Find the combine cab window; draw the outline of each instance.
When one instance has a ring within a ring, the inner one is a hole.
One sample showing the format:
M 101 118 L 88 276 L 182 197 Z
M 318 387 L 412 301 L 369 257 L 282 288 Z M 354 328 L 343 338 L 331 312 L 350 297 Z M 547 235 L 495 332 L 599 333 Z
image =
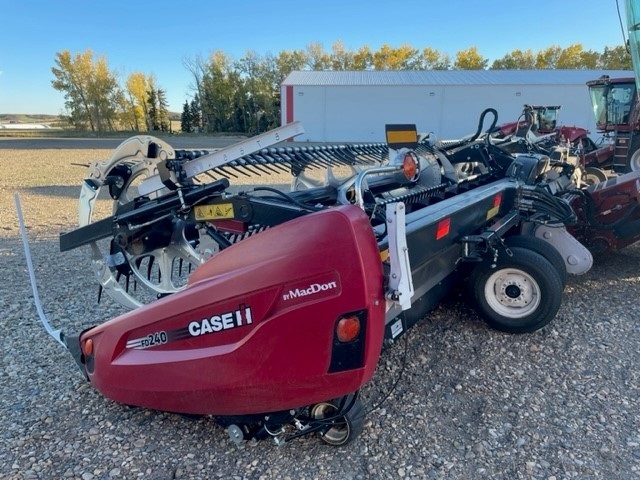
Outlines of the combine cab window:
M 539 111 L 539 130 L 545 132 L 549 132 L 553 131 L 556 127 L 557 121 L 557 108 L 544 108 Z
M 600 129 L 605 129 L 609 126 L 628 124 L 629 116 L 632 107 L 635 94 L 635 84 L 625 83 L 619 84 L 611 84 L 592 86 L 590 88 L 590 94 L 597 126 Z

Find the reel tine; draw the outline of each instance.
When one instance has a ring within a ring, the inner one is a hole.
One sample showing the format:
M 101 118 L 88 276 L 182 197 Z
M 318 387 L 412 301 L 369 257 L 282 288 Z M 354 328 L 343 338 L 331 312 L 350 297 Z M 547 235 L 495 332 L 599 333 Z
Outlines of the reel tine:
M 149 261 L 147 265 L 147 278 L 150 282 L 151 281 L 152 273 L 152 268 L 154 260 L 154 257 L 150 257 Z
M 261 152 L 252 155 L 252 157 L 262 164 L 271 168 L 274 173 L 288 173 L 289 169 L 277 162 L 272 162 L 266 159 Z

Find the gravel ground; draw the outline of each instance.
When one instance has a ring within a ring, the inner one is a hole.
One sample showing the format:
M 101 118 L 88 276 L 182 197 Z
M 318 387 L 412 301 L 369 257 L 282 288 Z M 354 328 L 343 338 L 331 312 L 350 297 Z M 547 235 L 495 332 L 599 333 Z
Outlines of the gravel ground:
M 113 317 L 124 310 L 107 300 L 96 304 L 97 287 L 90 270 L 88 251 L 58 252 L 57 233 L 73 227 L 82 169 L 71 164 L 109 156 L 110 150 L 0 150 L 0 258 L 5 280 L 0 288 L 0 307 L 3 331 L 0 403 L 0 478 L 147 479 L 199 478 L 250 479 L 374 479 L 383 478 L 448 479 L 640 479 L 639 349 L 640 329 L 637 301 L 640 291 L 640 244 L 599 259 L 590 273 L 568 281 L 562 308 L 554 322 L 537 333 L 515 336 L 489 330 L 469 306 L 459 299 L 448 300 L 381 356 L 375 377 L 364 389 L 365 400 L 375 404 L 401 375 L 396 388 L 381 408 L 369 413 L 362 435 L 348 448 L 331 448 L 315 438 L 304 438 L 280 447 L 268 441 L 235 446 L 210 418 L 188 419 L 182 416 L 123 406 L 106 399 L 82 379 L 70 356 L 45 333 L 38 321 L 31 294 L 13 204 L 13 191 L 21 193 L 30 236 L 32 253 L 46 313 L 55 325 L 74 331 Z

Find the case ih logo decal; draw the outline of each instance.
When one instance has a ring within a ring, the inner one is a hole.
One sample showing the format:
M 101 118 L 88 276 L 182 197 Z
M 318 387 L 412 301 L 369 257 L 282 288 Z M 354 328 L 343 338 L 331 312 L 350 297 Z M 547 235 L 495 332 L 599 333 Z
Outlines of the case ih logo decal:
M 337 288 L 337 283 L 334 281 L 324 283 L 314 283 L 304 288 L 300 288 L 290 289 L 288 292 L 283 294 L 283 300 L 285 301 L 316 294 L 320 292 L 331 290 Z
M 126 348 L 131 349 L 145 349 L 162 345 L 176 341 L 249 325 L 253 324 L 253 317 L 251 307 L 241 304 L 238 309 L 215 315 L 210 317 L 192 321 L 185 327 L 170 331 L 161 331 L 152 333 L 140 338 L 132 339 L 127 341 Z
M 188 326 L 188 331 L 191 336 L 198 336 L 207 334 L 252 324 L 252 316 L 251 307 L 240 308 L 240 309 L 213 316 L 212 317 L 190 322 Z

